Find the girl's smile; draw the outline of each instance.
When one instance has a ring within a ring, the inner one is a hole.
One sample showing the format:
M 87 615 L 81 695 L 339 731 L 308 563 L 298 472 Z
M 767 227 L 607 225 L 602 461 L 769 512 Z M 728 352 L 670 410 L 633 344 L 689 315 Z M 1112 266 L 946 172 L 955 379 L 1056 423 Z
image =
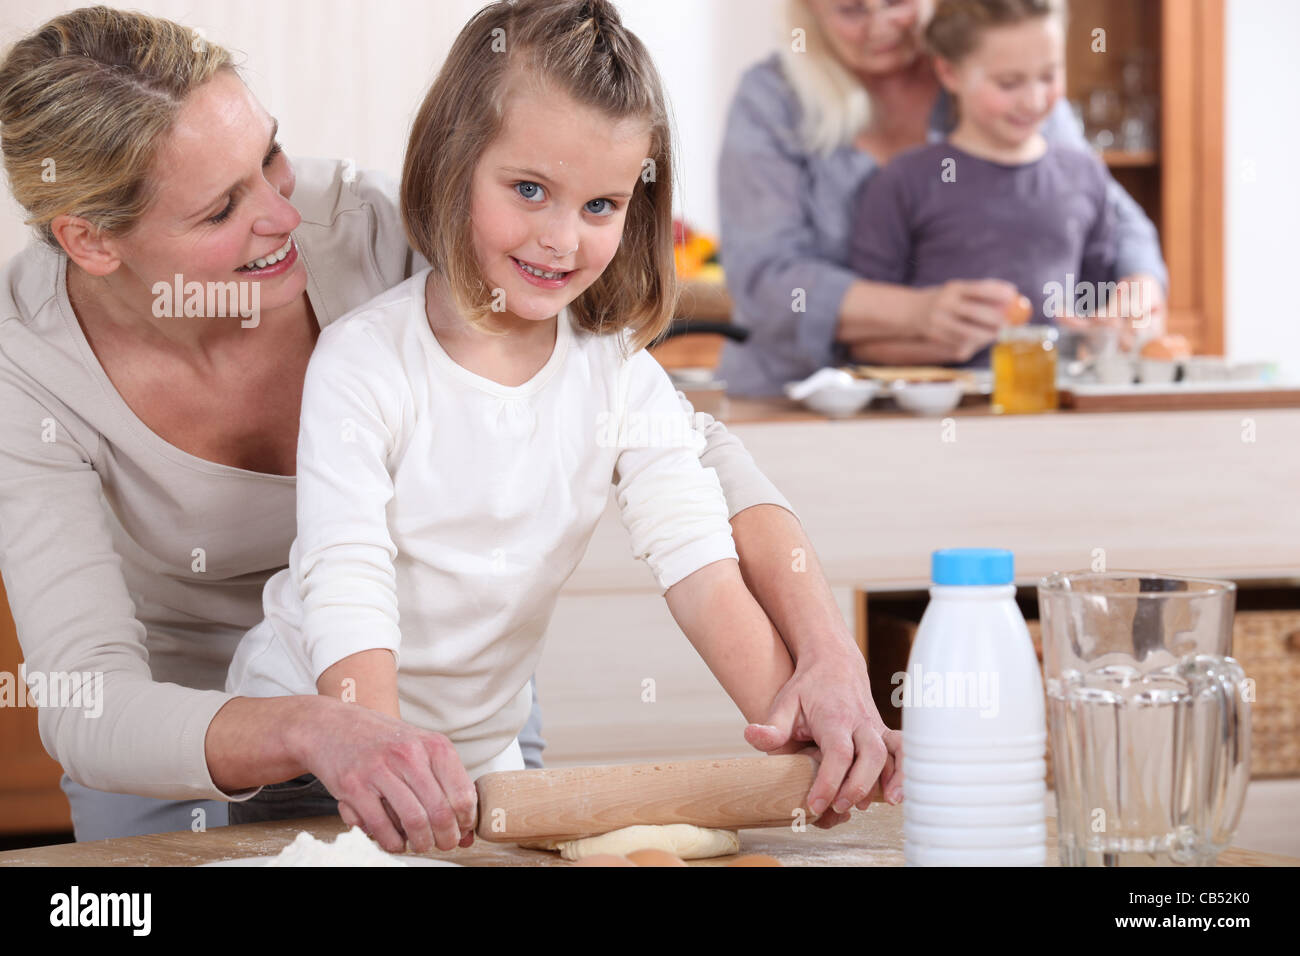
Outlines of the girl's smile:
M 521 260 L 512 256 L 511 258 L 521 275 L 532 284 L 545 289 L 560 289 L 566 287 L 576 270 L 547 270 L 537 264 Z

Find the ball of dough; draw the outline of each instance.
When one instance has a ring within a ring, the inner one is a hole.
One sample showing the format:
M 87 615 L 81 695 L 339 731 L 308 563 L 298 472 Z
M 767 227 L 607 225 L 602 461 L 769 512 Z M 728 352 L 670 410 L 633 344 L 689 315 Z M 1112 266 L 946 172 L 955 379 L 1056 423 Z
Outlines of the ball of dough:
M 564 859 L 577 860 L 597 854 L 627 855 L 638 849 L 656 849 L 665 851 L 682 859 L 701 859 L 737 853 L 741 845 L 736 831 L 704 828 L 683 824 L 666 825 L 636 825 L 596 836 L 572 840 L 549 840 L 520 843 L 524 847 L 559 851 Z

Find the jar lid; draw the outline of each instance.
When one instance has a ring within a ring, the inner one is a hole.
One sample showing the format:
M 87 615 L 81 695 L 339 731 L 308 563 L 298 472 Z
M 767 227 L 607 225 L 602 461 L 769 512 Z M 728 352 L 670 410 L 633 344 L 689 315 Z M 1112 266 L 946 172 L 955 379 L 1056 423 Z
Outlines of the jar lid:
M 1014 583 L 1014 556 L 1010 550 L 991 548 L 953 548 L 937 550 L 932 553 L 932 580 L 935 585 L 948 586 L 994 586 Z
M 1002 327 L 999 333 L 999 341 L 1054 342 L 1059 339 L 1059 330 L 1052 325 L 1031 323 L 1023 325 L 1010 325 Z

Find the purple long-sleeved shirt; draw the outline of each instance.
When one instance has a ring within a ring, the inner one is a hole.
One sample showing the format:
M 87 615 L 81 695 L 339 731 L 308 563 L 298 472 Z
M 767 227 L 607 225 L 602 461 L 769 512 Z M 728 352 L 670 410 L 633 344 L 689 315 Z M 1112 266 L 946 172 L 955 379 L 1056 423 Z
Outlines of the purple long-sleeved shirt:
M 774 54 L 745 72 L 729 110 L 719 164 L 721 257 L 734 307 L 732 320 L 752 331 L 748 343 L 725 343 L 719 371 L 735 395 L 779 394 L 782 385 L 842 360 L 844 354 L 834 340 L 841 302 L 856 275 L 849 266 L 853 198 L 878 166 L 871 155 L 848 144 L 823 155 L 810 152 L 799 137 L 801 107 Z M 1156 229 L 1139 206 L 1113 179 L 1107 178 L 1107 196 L 1116 220 L 1116 270 L 1120 276 L 1146 272 L 1168 283 Z M 1063 100 L 1041 129 L 1048 141 L 1088 148 L 1068 106 Z M 931 141 L 942 140 L 950 124 L 948 99 L 942 92 L 931 117 Z
M 1114 281 L 1116 251 L 1114 214 L 1107 200 L 1108 174 L 1100 158 L 1090 151 L 1050 143 L 1044 155 L 1031 162 L 1009 165 L 974 156 L 945 141 L 909 150 L 899 155 L 866 182 L 856 203 L 850 245 L 849 268 L 866 279 L 916 287 L 936 286 L 953 279 L 1002 279 L 1014 284 L 1032 305 L 1032 322 L 1053 325 L 1064 296 L 1074 303 L 1074 290 Z M 988 367 L 991 347 L 985 347 L 964 364 L 968 367 Z

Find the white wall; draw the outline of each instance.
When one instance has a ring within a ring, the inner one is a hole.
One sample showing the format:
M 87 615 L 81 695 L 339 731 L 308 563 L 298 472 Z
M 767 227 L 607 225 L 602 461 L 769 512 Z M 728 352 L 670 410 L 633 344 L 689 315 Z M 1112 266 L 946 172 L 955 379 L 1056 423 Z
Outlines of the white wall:
M 1285 377 L 1300 381 L 1300 304 L 1291 285 L 1300 261 L 1300 176 L 1295 165 L 1300 158 L 1300 111 L 1295 100 L 1300 91 L 1300 59 L 1294 53 L 1295 38 L 1300 35 L 1300 4 L 1292 0 L 1228 0 L 1226 32 L 1225 280 L 1227 352 L 1231 358 L 1243 360 L 1259 358 L 1279 362 Z
M 382 168 L 398 176 L 411 118 L 459 29 L 484 0 L 280 0 L 274 4 L 247 0 L 140 0 L 110 4 L 144 11 L 204 30 L 205 36 L 243 54 L 244 75 L 265 107 L 280 120 L 282 140 L 289 154 L 351 157 L 363 168 Z M 782 0 L 617 0 L 627 24 L 647 44 L 663 76 L 676 119 L 681 192 L 679 206 L 692 226 L 716 233 L 715 167 L 724 113 L 741 71 L 771 51 Z M 5 47 L 56 14 L 88 4 L 91 0 L 6 0 L 0 11 L 0 44 Z M 5 189 L 0 200 L 0 263 L 19 250 L 30 239 L 20 211 Z

